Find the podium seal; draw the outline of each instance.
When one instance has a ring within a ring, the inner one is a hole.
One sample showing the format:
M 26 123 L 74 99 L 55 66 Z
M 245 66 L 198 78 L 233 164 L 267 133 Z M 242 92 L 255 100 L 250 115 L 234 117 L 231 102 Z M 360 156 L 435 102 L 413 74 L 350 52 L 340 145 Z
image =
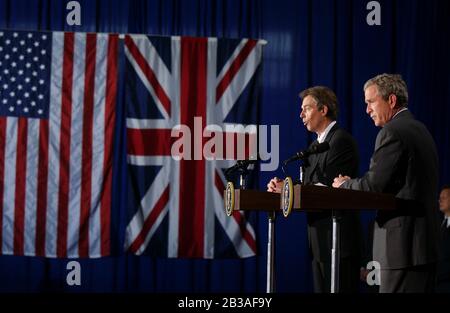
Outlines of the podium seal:
M 290 177 L 286 177 L 284 181 L 282 191 L 281 189 L 282 195 L 282 212 L 284 216 L 284 217 L 288 217 L 291 212 L 293 205 L 293 182 L 291 178 Z
M 235 207 L 235 197 L 234 199 L 235 193 L 234 185 L 232 182 L 228 182 L 226 187 L 225 202 L 225 210 L 228 217 L 232 216 L 233 211 Z

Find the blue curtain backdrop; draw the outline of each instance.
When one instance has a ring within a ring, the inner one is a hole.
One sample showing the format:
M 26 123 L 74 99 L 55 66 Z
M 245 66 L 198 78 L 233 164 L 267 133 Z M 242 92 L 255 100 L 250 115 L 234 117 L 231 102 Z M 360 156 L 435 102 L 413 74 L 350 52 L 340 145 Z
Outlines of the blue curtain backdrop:
M 366 115 L 362 87 L 367 79 L 379 73 L 388 72 L 401 73 L 408 84 L 410 96 L 410 111 L 428 126 L 437 144 L 440 160 L 440 184 L 450 181 L 450 134 L 448 126 L 450 119 L 450 2 L 446 0 L 416 0 L 380 1 L 382 26 L 368 26 L 366 22 L 368 1 L 360 0 L 166 0 L 81 0 L 81 26 L 67 26 L 66 20 L 68 0 L 0 0 L 0 28 L 19 30 L 50 30 L 110 32 L 223 37 L 234 38 L 248 37 L 267 39 L 264 54 L 264 89 L 260 120 L 263 125 L 280 124 L 280 158 L 284 159 L 305 146 L 315 137 L 306 132 L 300 121 L 298 93 L 304 88 L 319 84 L 328 86 L 336 90 L 340 103 L 339 123 L 353 134 L 357 140 L 361 157 L 361 174 L 367 169 L 372 152 L 377 129 Z M 67 260 L 4 256 L 0 256 L 0 292 L 30 292 L 53 291 L 80 292 L 264 292 L 265 278 L 267 223 L 265 216 L 258 217 L 257 233 L 259 256 L 242 260 L 208 260 L 156 259 L 126 255 L 92 260 L 80 260 L 82 272 L 82 286 L 71 287 L 66 284 Z M 305 215 L 294 214 L 288 219 L 278 218 L 276 224 L 276 289 L 280 292 L 312 292 L 312 283 L 307 245 Z M 267 182 L 273 176 L 282 176 L 281 171 L 260 173 L 259 188 L 264 189 Z M 124 217 L 116 214 L 115 218 L 122 232 Z M 373 215 L 368 212 L 362 216 L 365 224 Z M 294 176 L 297 169 L 289 168 Z

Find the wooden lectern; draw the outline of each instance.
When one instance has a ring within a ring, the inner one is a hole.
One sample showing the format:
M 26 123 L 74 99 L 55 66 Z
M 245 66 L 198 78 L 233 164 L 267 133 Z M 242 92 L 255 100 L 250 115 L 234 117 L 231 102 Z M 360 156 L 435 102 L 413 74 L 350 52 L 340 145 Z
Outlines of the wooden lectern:
M 275 213 L 278 211 L 282 212 L 287 217 L 291 210 L 296 211 L 331 211 L 333 222 L 333 240 L 331 278 L 331 292 L 334 293 L 338 292 L 339 280 L 339 249 L 340 245 L 338 212 L 341 210 L 365 210 L 369 209 L 384 210 L 393 210 L 400 206 L 400 199 L 396 199 L 393 195 L 344 189 L 337 189 L 329 187 L 309 185 L 296 185 L 292 187 L 291 192 L 282 192 L 281 198 L 279 194 L 264 191 L 232 189 L 234 203 L 230 204 L 230 191 L 228 187 L 225 193 L 225 205 L 228 210 L 248 210 L 265 211 L 269 212 L 269 228 L 267 260 L 267 280 L 266 291 L 269 293 L 274 291 L 273 281 L 274 257 L 274 225 Z M 291 202 L 291 208 L 286 213 L 287 196 Z

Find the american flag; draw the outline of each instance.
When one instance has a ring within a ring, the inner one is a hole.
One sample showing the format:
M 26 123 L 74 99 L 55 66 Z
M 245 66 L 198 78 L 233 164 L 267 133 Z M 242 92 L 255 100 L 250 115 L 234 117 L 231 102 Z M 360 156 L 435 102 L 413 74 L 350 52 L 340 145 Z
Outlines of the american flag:
M 118 35 L 52 32 L 0 31 L 0 241 L 2 254 L 54 257 L 98 257 L 110 254 L 110 232 L 113 134 L 115 121 L 115 104 L 117 81 Z
M 195 132 L 220 129 L 223 142 L 236 135 L 237 125 L 254 126 L 248 136 L 256 136 L 256 115 L 260 88 L 262 48 L 261 42 L 247 39 L 233 40 L 212 38 L 166 37 L 127 35 L 125 39 L 125 52 L 128 61 L 126 77 L 127 133 L 127 144 L 129 171 L 129 199 L 130 221 L 126 229 L 125 249 L 136 254 L 148 254 L 156 256 L 196 258 L 235 257 L 248 257 L 256 254 L 255 230 L 242 213 L 236 213 L 229 219 L 224 212 L 223 193 L 226 180 L 223 174 L 223 168 L 233 165 L 235 161 L 201 155 L 208 139 L 195 137 Z M 189 127 L 194 137 L 186 140 L 194 143 L 190 159 L 177 160 L 171 156 L 172 144 L 180 138 L 171 136 L 171 132 L 178 129 L 180 124 Z

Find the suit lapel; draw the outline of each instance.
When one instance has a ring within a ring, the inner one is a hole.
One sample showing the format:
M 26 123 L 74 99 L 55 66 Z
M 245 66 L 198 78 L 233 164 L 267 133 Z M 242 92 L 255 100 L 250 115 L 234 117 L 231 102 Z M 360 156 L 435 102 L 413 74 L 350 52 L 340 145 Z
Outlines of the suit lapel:
M 316 171 L 316 168 L 320 162 L 323 162 L 328 152 L 328 151 L 323 153 L 317 154 L 310 156 L 309 160 L 311 168 L 309 172 L 309 181 L 312 181 L 313 179 L 314 172 Z M 326 139 L 325 137 L 325 141 L 331 142 L 330 141 L 338 127 L 336 123 L 331 129 L 327 135 Z M 314 143 L 312 144 L 317 144 L 317 139 Z

